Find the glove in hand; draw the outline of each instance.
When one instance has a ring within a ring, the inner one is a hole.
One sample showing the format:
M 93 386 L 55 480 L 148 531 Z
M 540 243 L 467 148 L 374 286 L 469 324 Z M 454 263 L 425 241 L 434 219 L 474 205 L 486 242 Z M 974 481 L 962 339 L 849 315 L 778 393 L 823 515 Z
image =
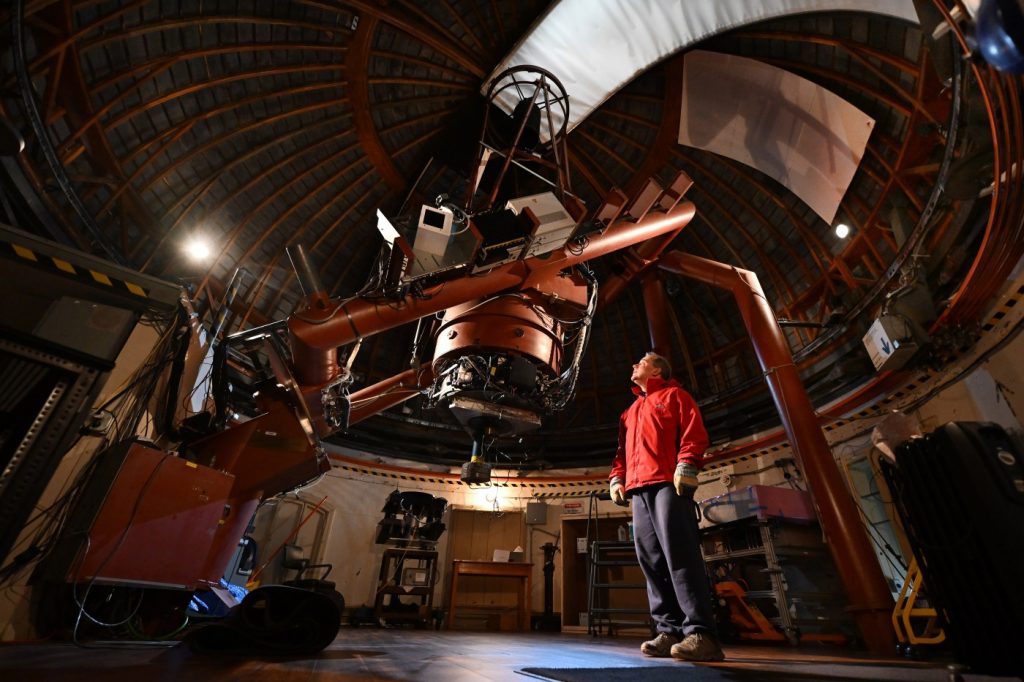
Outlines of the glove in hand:
M 699 484 L 697 478 L 697 470 L 694 466 L 684 463 L 679 463 L 676 468 L 673 480 L 674 485 L 677 495 L 692 499 Z
M 625 496 L 625 488 L 617 479 L 611 482 L 609 490 L 611 499 L 613 503 L 619 506 L 629 506 Z

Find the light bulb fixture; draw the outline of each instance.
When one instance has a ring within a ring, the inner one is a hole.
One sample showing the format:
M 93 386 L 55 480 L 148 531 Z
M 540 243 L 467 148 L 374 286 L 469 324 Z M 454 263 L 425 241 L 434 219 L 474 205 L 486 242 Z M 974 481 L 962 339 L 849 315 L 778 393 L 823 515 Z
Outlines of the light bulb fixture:
M 210 257 L 211 249 L 207 240 L 201 237 L 194 236 L 185 244 L 184 248 L 185 252 L 189 259 L 195 262 L 201 262 L 205 261 Z
M 836 236 L 840 239 L 844 239 L 848 237 L 850 233 L 850 229 L 848 225 L 844 222 L 840 222 L 835 225 L 834 230 Z

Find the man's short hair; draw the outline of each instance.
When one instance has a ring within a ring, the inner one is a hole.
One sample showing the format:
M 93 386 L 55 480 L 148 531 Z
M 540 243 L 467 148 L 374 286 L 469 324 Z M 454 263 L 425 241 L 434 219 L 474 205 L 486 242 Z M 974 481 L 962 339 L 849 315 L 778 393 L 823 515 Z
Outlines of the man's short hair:
M 669 380 L 672 376 L 672 367 L 668 360 L 662 356 L 654 352 L 649 352 L 644 355 L 650 360 L 652 365 L 660 370 L 660 377 L 664 380 Z

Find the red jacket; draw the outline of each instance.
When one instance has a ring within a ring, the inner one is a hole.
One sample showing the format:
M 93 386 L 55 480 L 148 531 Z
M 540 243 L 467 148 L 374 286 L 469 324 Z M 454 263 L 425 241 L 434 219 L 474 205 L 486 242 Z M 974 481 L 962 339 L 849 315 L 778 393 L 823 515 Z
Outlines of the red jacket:
M 638 397 L 620 417 L 618 447 L 609 478 L 619 478 L 628 490 L 656 483 L 672 481 L 677 463 L 685 462 L 700 470 L 703 454 L 708 445 L 708 437 L 695 401 L 674 379 L 666 381 L 654 376 L 648 380 L 646 393 L 634 386 L 633 391 Z

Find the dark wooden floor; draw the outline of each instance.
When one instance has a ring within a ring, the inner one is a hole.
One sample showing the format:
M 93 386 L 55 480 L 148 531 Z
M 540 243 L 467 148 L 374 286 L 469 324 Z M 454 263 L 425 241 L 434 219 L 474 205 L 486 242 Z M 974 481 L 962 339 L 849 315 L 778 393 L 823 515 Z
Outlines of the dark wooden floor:
M 614 679 L 659 679 L 784 680 L 793 679 L 840 680 L 853 679 L 925 682 L 948 682 L 951 678 L 945 663 L 878 659 L 825 646 L 791 648 L 786 646 L 727 646 L 727 662 L 705 665 L 702 672 L 686 662 L 648 658 L 639 653 L 640 638 L 536 633 L 532 634 L 481 633 L 344 627 L 333 644 L 316 656 L 279 659 L 195 654 L 181 646 L 98 645 L 85 648 L 62 642 L 0 645 L 0 682 L 160 682 L 169 681 L 310 682 L 356 680 L 437 680 L 449 682 L 532 679 L 518 672 L 527 667 L 560 668 L 636 668 L 635 674 Z M 964 682 L 1005 679 L 964 673 Z

